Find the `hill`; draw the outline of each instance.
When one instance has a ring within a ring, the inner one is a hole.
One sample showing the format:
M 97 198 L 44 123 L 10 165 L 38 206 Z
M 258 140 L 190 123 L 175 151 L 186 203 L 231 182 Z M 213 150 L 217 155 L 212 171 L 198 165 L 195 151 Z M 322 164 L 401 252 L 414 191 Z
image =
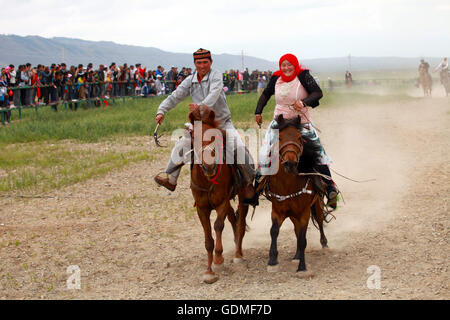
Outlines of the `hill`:
M 57 37 L 53 38 L 45 38 L 38 36 L 29 36 L 23 37 L 15 35 L 0 35 L 0 65 L 12 64 L 17 65 L 29 62 L 34 65 L 41 63 L 46 64 L 65 62 L 70 65 L 82 63 L 85 65 L 91 61 L 94 65 L 104 64 L 108 65 L 113 61 L 119 64 L 126 63 L 130 64 L 141 63 L 149 68 L 154 69 L 160 64 L 167 69 L 172 65 L 179 66 L 193 66 L 192 53 L 177 53 L 165 51 L 154 47 L 144 47 L 118 44 L 110 41 L 89 41 L 77 39 Z M 351 57 L 351 71 L 410 70 L 416 70 L 419 63 L 419 58 L 391 57 Z M 345 72 L 349 67 L 349 57 L 338 57 L 334 58 L 308 59 L 300 61 L 314 72 Z M 232 69 L 242 69 L 242 59 L 241 55 L 219 54 L 213 54 L 214 67 L 222 71 Z M 244 65 L 251 70 L 277 70 L 277 62 L 271 61 L 250 56 L 244 56 Z M 425 57 L 432 67 L 437 65 L 441 59 L 437 57 Z

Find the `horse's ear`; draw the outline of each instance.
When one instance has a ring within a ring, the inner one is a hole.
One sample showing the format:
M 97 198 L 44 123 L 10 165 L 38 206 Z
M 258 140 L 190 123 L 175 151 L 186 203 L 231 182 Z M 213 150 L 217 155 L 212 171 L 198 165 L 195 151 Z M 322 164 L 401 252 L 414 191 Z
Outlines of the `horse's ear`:
M 190 123 L 194 125 L 195 118 L 193 114 L 193 112 L 191 112 L 188 114 L 188 118 L 190 122 Z
M 212 122 L 210 123 L 213 123 L 215 119 L 216 115 L 214 110 L 210 109 L 210 112 L 208 116 L 208 120 Z
M 200 120 L 201 120 L 200 111 L 198 108 L 196 108 L 189 113 L 188 118 L 190 122 L 190 123 L 194 124 L 195 121 Z
M 216 116 L 215 111 L 210 108 L 208 108 L 204 111 L 207 113 L 203 115 L 204 122 L 209 124 L 213 126 L 214 126 L 215 122 L 215 118 Z

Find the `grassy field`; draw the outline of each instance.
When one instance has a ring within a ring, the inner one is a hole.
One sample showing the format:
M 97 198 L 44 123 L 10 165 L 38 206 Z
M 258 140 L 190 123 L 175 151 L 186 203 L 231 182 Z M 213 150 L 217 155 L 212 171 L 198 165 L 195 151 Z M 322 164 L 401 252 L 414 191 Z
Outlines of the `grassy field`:
M 108 108 L 80 109 L 76 112 L 66 111 L 62 108 L 56 113 L 47 107 L 40 108 L 37 116 L 33 109 L 23 110 L 22 119 L 17 121 L 17 111 L 13 111 L 13 121 L 9 126 L 0 128 L 0 192 L 42 192 L 66 186 L 105 174 L 134 162 L 145 161 L 151 162 L 163 153 L 169 153 L 169 149 L 148 150 L 155 124 L 154 118 L 158 107 L 163 98 L 158 97 L 146 99 L 135 99 L 120 103 L 113 104 Z M 379 103 L 405 99 L 415 99 L 402 94 L 374 95 L 352 91 L 346 92 L 340 91 L 326 94 L 321 101 L 321 109 L 352 103 Z M 258 98 L 256 93 L 240 95 L 231 95 L 227 97 L 234 124 L 244 129 L 253 123 L 254 113 Z M 187 119 L 188 107 L 192 100 L 187 99 L 166 115 L 167 116 L 159 132 L 168 134 L 176 129 L 182 128 Z M 276 100 L 272 98 L 262 115 L 266 119 L 271 118 Z

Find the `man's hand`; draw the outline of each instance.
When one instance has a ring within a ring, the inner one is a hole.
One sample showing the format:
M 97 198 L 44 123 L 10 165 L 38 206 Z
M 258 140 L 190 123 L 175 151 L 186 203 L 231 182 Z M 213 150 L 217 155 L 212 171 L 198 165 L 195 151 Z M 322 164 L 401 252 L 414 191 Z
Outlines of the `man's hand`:
M 294 103 L 293 108 L 298 111 L 299 111 L 306 106 L 304 104 L 301 100 L 298 100 Z
M 257 126 L 261 126 L 263 121 L 261 114 L 257 114 L 255 117 L 256 123 L 259 125 Z
M 163 114 L 159 114 L 155 117 L 157 118 L 155 119 L 158 124 L 162 124 L 164 117 L 164 115 Z

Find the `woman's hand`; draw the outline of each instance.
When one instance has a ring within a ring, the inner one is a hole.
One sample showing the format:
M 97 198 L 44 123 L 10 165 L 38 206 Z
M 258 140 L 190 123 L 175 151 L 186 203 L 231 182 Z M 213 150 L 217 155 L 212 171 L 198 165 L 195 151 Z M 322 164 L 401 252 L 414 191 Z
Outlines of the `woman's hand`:
M 298 100 L 294 103 L 293 107 L 296 111 L 300 111 L 301 109 L 305 107 L 304 103 L 300 100 Z
M 262 126 L 261 125 L 263 121 L 261 114 L 257 114 L 255 117 L 255 120 L 258 125 L 258 126 Z

